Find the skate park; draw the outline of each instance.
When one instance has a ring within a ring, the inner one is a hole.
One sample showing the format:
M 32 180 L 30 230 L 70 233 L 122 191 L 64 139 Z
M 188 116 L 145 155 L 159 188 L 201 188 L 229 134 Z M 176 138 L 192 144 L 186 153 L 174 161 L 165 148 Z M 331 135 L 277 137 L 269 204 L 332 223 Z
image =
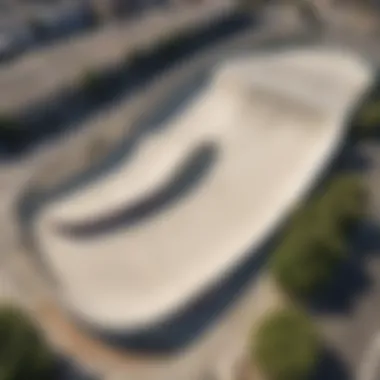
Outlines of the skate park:
M 160 123 L 154 123 L 141 134 L 138 127 L 121 146 L 125 154 L 115 165 L 103 165 L 96 177 L 71 188 L 55 189 L 55 194 L 45 194 L 30 219 L 30 231 L 41 261 L 56 282 L 57 297 L 63 307 L 78 323 L 116 345 L 141 350 L 173 350 L 186 344 L 217 319 L 224 309 L 230 306 L 262 264 L 264 247 L 280 224 L 317 182 L 337 152 L 344 137 L 347 117 L 370 83 L 370 70 L 359 58 L 348 53 L 316 48 L 300 49 L 235 57 L 214 67 L 207 81 L 188 99 Z

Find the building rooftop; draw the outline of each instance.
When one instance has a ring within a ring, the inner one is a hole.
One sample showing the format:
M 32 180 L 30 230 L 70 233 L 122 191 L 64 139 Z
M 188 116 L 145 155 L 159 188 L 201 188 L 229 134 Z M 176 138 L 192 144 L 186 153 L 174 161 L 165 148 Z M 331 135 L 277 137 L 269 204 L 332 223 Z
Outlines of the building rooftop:
M 370 83 L 372 73 L 370 67 L 353 54 L 327 50 L 299 49 L 236 59 L 217 67 L 211 84 L 200 91 L 197 97 L 160 129 L 143 137 L 121 164 L 110 169 L 98 180 L 48 203 L 39 213 L 33 228 L 44 260 L 58 281 L 61 300 L 68 309 L 80 318 L 96 326 L 112 330 L 141 328 L 161 321 L 182 308 L 223 277 L 272 234 L 278 224 L 302 198 L 314 183 L 335 152 L 344 135 L 346 117 Z

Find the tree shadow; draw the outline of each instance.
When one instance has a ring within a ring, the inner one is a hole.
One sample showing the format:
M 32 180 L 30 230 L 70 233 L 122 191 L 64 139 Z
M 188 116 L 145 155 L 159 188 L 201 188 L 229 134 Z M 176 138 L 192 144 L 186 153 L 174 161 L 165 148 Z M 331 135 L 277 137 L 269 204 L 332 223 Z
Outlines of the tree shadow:
M 210 286 L 188 302 L 160 319 L 149 324 L 135 329 L 128 328 L 116 330 L 112 330 L 92 324 L 76 315 L 72 317 L 80 327 L 96 338 L 113 347 L 131 352 L 150 354 L 180 354 L 198 342 L 203 333 L 216 324 L 235 304 L 243 295 L 247 287 L 258 281 L 261 269 L 267 265 L 269 255 L 277 244 L 287 221 L 282 219 L 276 227 L 275 231 L 262 242 L 259 247 L 251 247 L 246 253 L 245 258 L 220 275 Z
M 348 258 L 342 263 L 330 284 L 321 292 L 312 298 L 308 303 L 308 307 L 315 313 L 334 313 L 345 314 L 350 312 L 357 297 L 367 291 L 372 286 L 372 281 L 365 266 L 368 258 L 373 255 L 378 255 L 380 252 L 380 227 L 373 222 L 368 220 L 362 220 L 352 233 L 350 239 L 350 246 L 348 252 Z
M 321 356 L 319 364 L 314 375 L 311 380 L 353 380 L 353 376 L 349 372 L 349 371 L 343 362 L 333 350 L 329 347 L 325 347 Z
M 116 169 L 121 164 L 126 165 L 129 160 L 131 160 L 136 152 L 153 133 L 160 133 L 171 127 L 169 120 L 174 118 L 186 108 L 193 100 L 205 84 L 209 77 L 206 73 L 198 73 L 192 77 L 192 81 L 181 85 L 173 95 L 159 103 L 148 116 L 143 115 L 135 124 L 130 132 L 119 141 L 116 144 L 111 151 L 107 153 L 103 159 L 76 173 L 65 179 L 52 188 L 46 189 L 37 189 L 37 191 L 44 200 L 44 203 L 56 200 L 63 196 L 67 196 L 85 187 L 94 181 L 100 178 L 106 173 Z
M 334 171 L 354 171 L 361 172 L 365 171 L 369 169 L 371 165 L 371 160 L 365 155 L 363 153 L 358 145 L 351 142 L 352 141 L 347 141 L 345 145 L 343 146 L 342 151 L 340 155 L 334 164 Z
M 57 357 L 55 368 L 52 379 L 59 380 L 100 380 L 100 377 L 94 375 L 87 372 L 82 368 L 81 368 L 72 360 L 68 356 L 61 355 L 58 359 Z

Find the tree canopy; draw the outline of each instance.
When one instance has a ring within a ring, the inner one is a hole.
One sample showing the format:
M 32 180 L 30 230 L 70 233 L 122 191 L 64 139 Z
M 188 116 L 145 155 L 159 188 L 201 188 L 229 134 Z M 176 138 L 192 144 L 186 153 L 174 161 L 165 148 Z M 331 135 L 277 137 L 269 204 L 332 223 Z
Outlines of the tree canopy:
M 321 351 L 321 342 L 311 322 L 304 314 L 297 310 L 291 309 L 284 309 L 273 312 L 263 321 L 257 332 L 253 337 L 252 355 L 260 369 L 268 380 L 306 380 L 310 378 L 318 363 Z
M 29 318 L 21 311 L 12 306 L 2 306 L 0 309 L 0 380 L 47 380 L 52 379 L 53 360 L 53 356 L 42 336 Z
M 324 188 L 324 190 L 295 213 L 280 243 L 275 250 L 271 260 L 271 268 L 275 278 L 282 288 L 290 294 L 299 297 L 304 297 L 312 295 L 322 289 L 330 280 L 337 266 L 346 256 L 346 243 L 348 231 L 362 215 L 364 208 L 365 193 L 362 181 L 355 174 L 340 174 L 332 179 Z

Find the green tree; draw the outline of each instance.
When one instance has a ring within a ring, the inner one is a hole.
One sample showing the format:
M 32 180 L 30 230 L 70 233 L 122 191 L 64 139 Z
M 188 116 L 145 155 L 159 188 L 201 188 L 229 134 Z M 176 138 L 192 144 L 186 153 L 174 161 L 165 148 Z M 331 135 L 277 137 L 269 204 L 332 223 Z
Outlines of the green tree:
M 342 227 L 344 232 L 359 220 L 363 216 L 365 209 L 366 193 L 364 184 L 361 178 L 357 174 L 349 173 L 345 173 L 337 176 L 330 182 L 321 200 L 321 209 L 324 208 L 326 213 L 330 213 L 331 220 L 339 225 L 339 227 Z
M 2 306 L 0 309 L 0 380 L 45 380 L 52 379 L 53 361 L 53 357 L 47 345 L 41 335 L 28 317 L 21 311 L 11 306 Z
M 255 362 L 261 370 L 268 380 L 305 380 L 310 379 L 317 366 L 319 358 L 322 352 L 320 339 L 311 322 L 304 314 L 297 310 L 291 309 L 284 309 L 273 312 L 265 319 L 253 337 L 252 352 L 252 356 Z
M 291 295 L 302 298 L 312 295 L 322 289 L 331 279 L 337 266 L 346 256 L 347 249 L 346 244 L 347 234 L 351 228 L 361 217 L 365 208 L 365 189 L 362 181 L 356 174 L 347 173 L 336 176 L 325 185 L 323 191 L 318 194 L 304 206 L 296 211 L 290 220 L 289 226 L 284 233 L 283 239 L 275 250 L 270 263 L 274 277 L 281 287 Z
M 306 225 L 295 228 L 287 235 L 274 253 L 271 264 L 273 274 L 276 280 L 282 288 L 290 294 L 299 297 L 305 297 L 314 294 L 323 288 L 330 280 L 338 263 L 344 258 L 345 251 L 344 242 L 339 232 L 328 226 L 319 226 L 315 228 L 311 225 Z

